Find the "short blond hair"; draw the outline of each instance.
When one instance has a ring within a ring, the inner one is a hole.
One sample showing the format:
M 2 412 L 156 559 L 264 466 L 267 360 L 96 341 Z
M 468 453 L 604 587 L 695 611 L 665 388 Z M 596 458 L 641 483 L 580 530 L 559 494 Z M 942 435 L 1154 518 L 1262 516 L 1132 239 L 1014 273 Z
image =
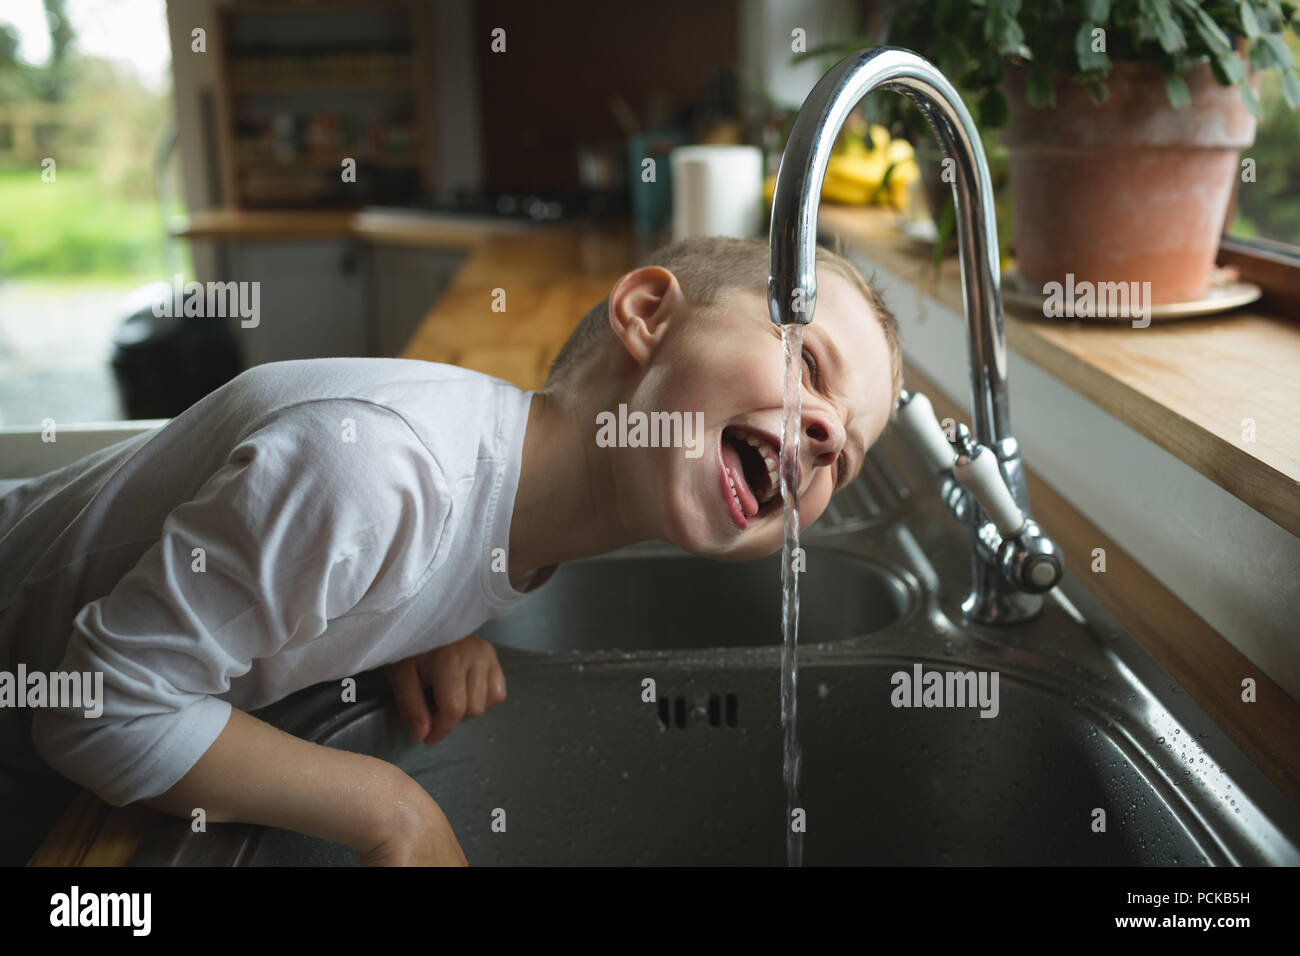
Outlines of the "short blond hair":
M 674 274 L 687 298 L 697 305 L 708 309 L 718 305 L 725 293 L 742 290 L 756 291 L 766 299 L 771 251 L 766 240 L 713 237 L 688 239 L 665 246 L 650 255 L 641 265 L 663 267 Z M 892 399 L 896 402 L 902 383 L 901 337 L 897 321 L 879 293 L 851 261 L 834 249 L 819 245 L 816 251 L 817 265 L 832 268 L 852 284 L 870 306 L 881 327 L 890 351 Z M 549 370 L 544 390 L 562 387 L 573 368 L 602 336 L 612 333 L 609 327 L 608 296 L 585 314 L 556 356 Z

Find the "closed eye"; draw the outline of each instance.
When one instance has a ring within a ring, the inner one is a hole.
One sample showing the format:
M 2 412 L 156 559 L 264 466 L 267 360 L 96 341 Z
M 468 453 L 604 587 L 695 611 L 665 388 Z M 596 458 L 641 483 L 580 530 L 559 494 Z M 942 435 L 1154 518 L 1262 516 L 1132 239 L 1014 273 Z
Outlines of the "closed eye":
M 845 480 L 849 472 L 849 465 L 846 453 L 842 452 L 836 463 L 836 470 L 835 491 L 842 489 L 846 482 Z M 803 351 L 803 359 L 810 372 L 814 386 L 821 390 L 821 382 L 820 371 L 817 361 L 810 351 L 805 347 Z
M 807 347 L 802 348 L 802 356 L 806 366 L 809 370 L 814 385 L 820 386 L 820 370 L 815 358 Z

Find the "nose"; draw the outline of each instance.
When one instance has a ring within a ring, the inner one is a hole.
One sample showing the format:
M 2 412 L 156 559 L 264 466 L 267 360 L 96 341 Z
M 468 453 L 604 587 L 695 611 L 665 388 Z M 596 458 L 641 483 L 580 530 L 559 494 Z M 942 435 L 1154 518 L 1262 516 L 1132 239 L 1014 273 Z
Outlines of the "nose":
M 805 441 L 814 467 L 833 466 L 840 454 L 846 442 L 846 433 L 837 416 L 825 409 L 805 407 L 803 419 Z

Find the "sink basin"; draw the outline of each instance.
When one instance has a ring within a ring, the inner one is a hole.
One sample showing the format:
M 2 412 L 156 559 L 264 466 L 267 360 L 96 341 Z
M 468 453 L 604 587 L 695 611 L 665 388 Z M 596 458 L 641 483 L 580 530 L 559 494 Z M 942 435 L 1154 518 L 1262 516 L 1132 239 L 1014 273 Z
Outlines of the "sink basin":
M 780 553 L 759 561 L 732 563 L 704 560 L 666 549 L 656 556 L 639 555 L 576 562 L 561 566 L 546 585 L 527 599 L 510 617 L 484 625 L 477 633 L 495 645 L 538 651 L 579 651 L 611 649 L 685 649 L 771 645 L 780 642 Z M 838 641 L 873 633 L 900 619 L 915 603 L 913 591 L 900 575 L 866 558 L 809 545 L 806 549 L 807 565 L 817 571 L 802 577 L 800 635 L 805 643 Z
M 969 582 L 969 544 L 935 495 L 909 492 L 931 479 L 917 455 L 889 436 L 876 446 L 859 485 L 828 508 L 829 522 L 805 535 L 808 571 L 801 579 L 799 709 L 806 864 L 1300 865 L 1300 811 L 1069 572 L 1036 622 L 997 630 L 961 622 L 959 608 Z M 747 564 L 710 563 L 658 545 L 567 565 L 510 617 L 479 629 L 497 647 L 510 692 L 505 703 L 463 724 L 432 749 L 408 741 L 381 672 L 360 675 L 357 703 L 341 704 L 334 683 L 309 688 L 258 713 L 264 719 L 305 739 L 390 759 L 422 784 L 439 802 L 472 865 L 784 865 L 786 822 L 779 712 L 778 557 Z M 166 818 L 153 827 L 135 855 L 136 864 L 277 865 L 356 863 L 349 848 L 282 830 L 220 823 L 194 835 L 187 820 Z M 926 671 L 971 671 L 1000 676 L 998 713 L 985 719 L 977 707 L 895 708 L 893 675 L 921 665 Z M 641 701 L 644 678 L 655 680 L 656 700 Z M 505 810 L 506 832 L 490 827 L 496 809 Z M 1098 810 L 1105 812 L 1105 831 L 1093 830 Z
M 504 704 L 462 725 L 434 748 L 410 743 L 379 679 L 365 682 L 359 702 L 304 735 L 330 746 L 378 755 L 397 763 L 436 797 L 472 865 L 784 865 L 785 851 L 777 672 L 774 668 L 733 666 L 677 668 L 639 661 L 580 662 L 530 658 L 506 662 L 511 694 Z M 1145 760 L 1087 710 L 1069 706 L 1049 687 L 1003 673 L 998 717 L 982 719 L 975 709 L 898 710 L 890 704 L 892 673 L 910 668 L 913 659 L 882 659 L 803 667 L 799 709 L 804 772 L 801 803 L 807 814 L 805 864 L 1166 865 L 1232 862 L 1222 839 L 1173 783 L 1153 783 Z M 356 855 L 347 847 L 281 830 L 224 823 L 195 838 L 179 819 L 166 839 L 146 849 L 137 862 L 241 865 L 356 864 Z M 659 701 L 641 702 L 641 678 L 655 678 Z M 1092 832 L 1095 807 L 1107 810 L 1107 832 Z M 493 812 L 505 810 L 506 832 L 492 832 Z M 321 696 L 335 708 L 336 688 Z

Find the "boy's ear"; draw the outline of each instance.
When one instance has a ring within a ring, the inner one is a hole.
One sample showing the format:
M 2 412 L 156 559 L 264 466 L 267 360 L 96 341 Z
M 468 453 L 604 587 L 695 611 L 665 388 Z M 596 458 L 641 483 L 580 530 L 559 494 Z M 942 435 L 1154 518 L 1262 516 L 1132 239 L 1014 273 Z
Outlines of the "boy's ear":
M 685 297 L 677 278 L 671 271 L 659 266 L 645 266 L 627 273 L 616 284 L 609 297 L 609 317 L 611 328 L 634 360 L 641 365 L 646 365 L 666 333 L 671 317 L 684 303 Z

